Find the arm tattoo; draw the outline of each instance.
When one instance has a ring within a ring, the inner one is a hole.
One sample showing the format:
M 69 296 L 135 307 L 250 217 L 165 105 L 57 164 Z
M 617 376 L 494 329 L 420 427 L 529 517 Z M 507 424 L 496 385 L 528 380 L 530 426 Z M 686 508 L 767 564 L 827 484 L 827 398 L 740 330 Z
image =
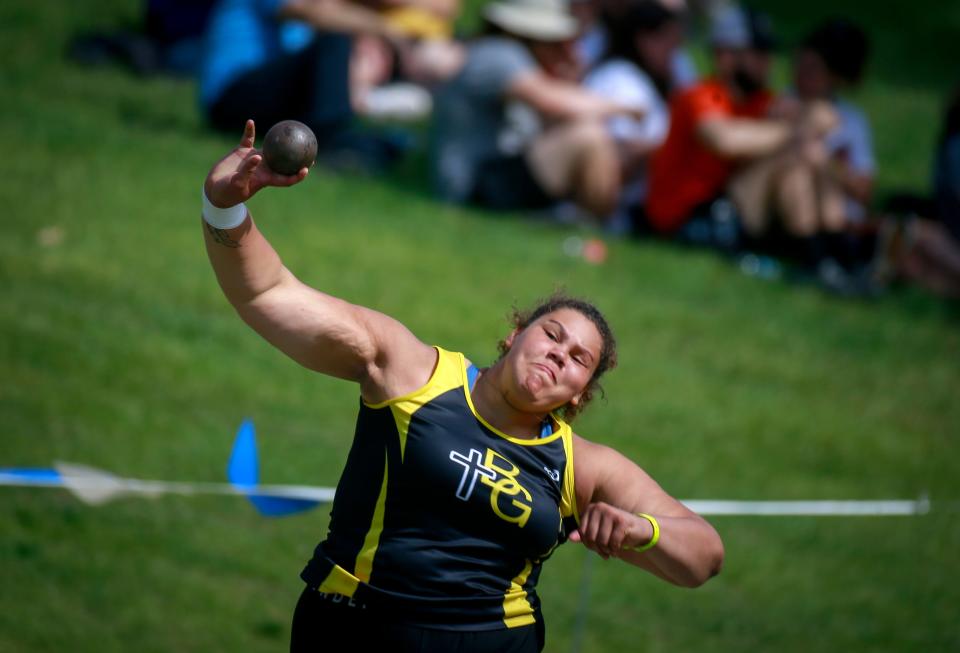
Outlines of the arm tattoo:
M 230 248 L 239 248 L 241 243 L 231 238 L 226 230 L 216 228 L 205 222 L 205 227 L 213 238 L 217 243 Z

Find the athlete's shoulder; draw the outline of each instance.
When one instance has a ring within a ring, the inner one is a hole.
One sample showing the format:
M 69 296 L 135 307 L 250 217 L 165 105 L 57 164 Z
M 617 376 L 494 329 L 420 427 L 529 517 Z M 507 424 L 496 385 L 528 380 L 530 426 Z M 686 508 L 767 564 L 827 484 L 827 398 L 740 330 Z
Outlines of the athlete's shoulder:
M 370 408 L 378 409 L 391 405 L 398 405 L 411 402 L 419 404 L 443 393 L 463 385 L 465 381 L 465 367 L 463 353 L 449 351 L 437 346 L 432 346 L 434 358 L 432 369 L 426 381 L 418 387 L 403 394 L 378 402 L 372 402 L 364 399 L 364 404 Z

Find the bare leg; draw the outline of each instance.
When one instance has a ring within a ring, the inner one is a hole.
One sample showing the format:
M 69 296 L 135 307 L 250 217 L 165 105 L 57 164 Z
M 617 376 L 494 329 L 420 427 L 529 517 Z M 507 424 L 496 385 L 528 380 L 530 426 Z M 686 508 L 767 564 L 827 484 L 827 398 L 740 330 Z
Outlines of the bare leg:
M 354 110 L 362 113 L 365 108 L 365 97 L 371 89 L 387 81 L 393 64 L 393 54 L 385 40 L 373 36 L 365 35 L 354 38 L 349 67 L 350 90 L 351 100 Z
M 820 226 L 814 171 L 807 165 L 797 162 L 782 171 L 776 181 L 775 200 L 778 213 L 781 217 L 785 229 L 792 237 L 809 237 L 817 234 Z
M 940 224 L 927 220 L 916 220 L 910 225 L 911 246 L 899 262 L 901 271 L 905 277 L 921 286 L 941 295 L 953 298 L 960 298 L 960 246 Z
M 825 232 L 838 233 L 847 230 L 846 197 L 843 190 L 837 182 L 829 176 L 823 169 L 817 172 L 817 181 L 818 199 L 821 227 Z
M 767 231 L 772 217 L 771 203 L 774 182 L 784 164 L 786 157 L 782 154 L 764 158 L 749 164 L 734 174 L 727 186 L 727 192 L 735 205 L 741 217 L 743 227 L 748 234 L 754 237 L 759 237 Z
M 598 121 L 579 121 L 550 129 L 538 138 L 528 152 L 527 158 L 534 176 L 544 189 L 551 195 L 558 198 L 571 197 L 584 209 L 601 218 L 609 215 L 615 210 L 621 184 L 619 158 L 614 144 Z
M 744 229 L 753 237 L 764 235 L 775 216 L 780 218 L 787 232 L 795 236 L 813 235 L 821 224 L 821 213 L 813 167 L 802 159 L 796 150 L 791 149 L 754 161 L 738 171 L 727 185 L 727 191 L 736 206 L 741 217 Z

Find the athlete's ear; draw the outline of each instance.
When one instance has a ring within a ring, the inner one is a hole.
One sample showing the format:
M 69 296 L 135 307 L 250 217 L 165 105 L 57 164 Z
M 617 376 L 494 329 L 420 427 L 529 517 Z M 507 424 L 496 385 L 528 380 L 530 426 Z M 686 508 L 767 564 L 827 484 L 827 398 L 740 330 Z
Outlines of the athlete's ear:
M 520 330 L 519 328 L 514 328 L 511 332 L 504 340 L 504 343 L 508 351 L 511 348 L 516 337 L 519 334 Z
M 573 406 L 577 406 L 579 404 L 582 397 L 582 394 L 577 394 L 570 399 L 569 404 Z

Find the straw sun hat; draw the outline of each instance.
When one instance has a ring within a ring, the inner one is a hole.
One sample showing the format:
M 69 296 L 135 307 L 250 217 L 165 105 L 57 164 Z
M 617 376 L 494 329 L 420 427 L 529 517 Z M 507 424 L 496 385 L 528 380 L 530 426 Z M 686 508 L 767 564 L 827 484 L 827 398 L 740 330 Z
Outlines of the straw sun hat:
M 570 14 L 567 0 L 499 0 L 487 4 L 483 11 L 484 17 L 490 22 L 511 34 L 540 41 L 561 41 L 571 38 L 577 33 L 578 27 L 576 19 Z

